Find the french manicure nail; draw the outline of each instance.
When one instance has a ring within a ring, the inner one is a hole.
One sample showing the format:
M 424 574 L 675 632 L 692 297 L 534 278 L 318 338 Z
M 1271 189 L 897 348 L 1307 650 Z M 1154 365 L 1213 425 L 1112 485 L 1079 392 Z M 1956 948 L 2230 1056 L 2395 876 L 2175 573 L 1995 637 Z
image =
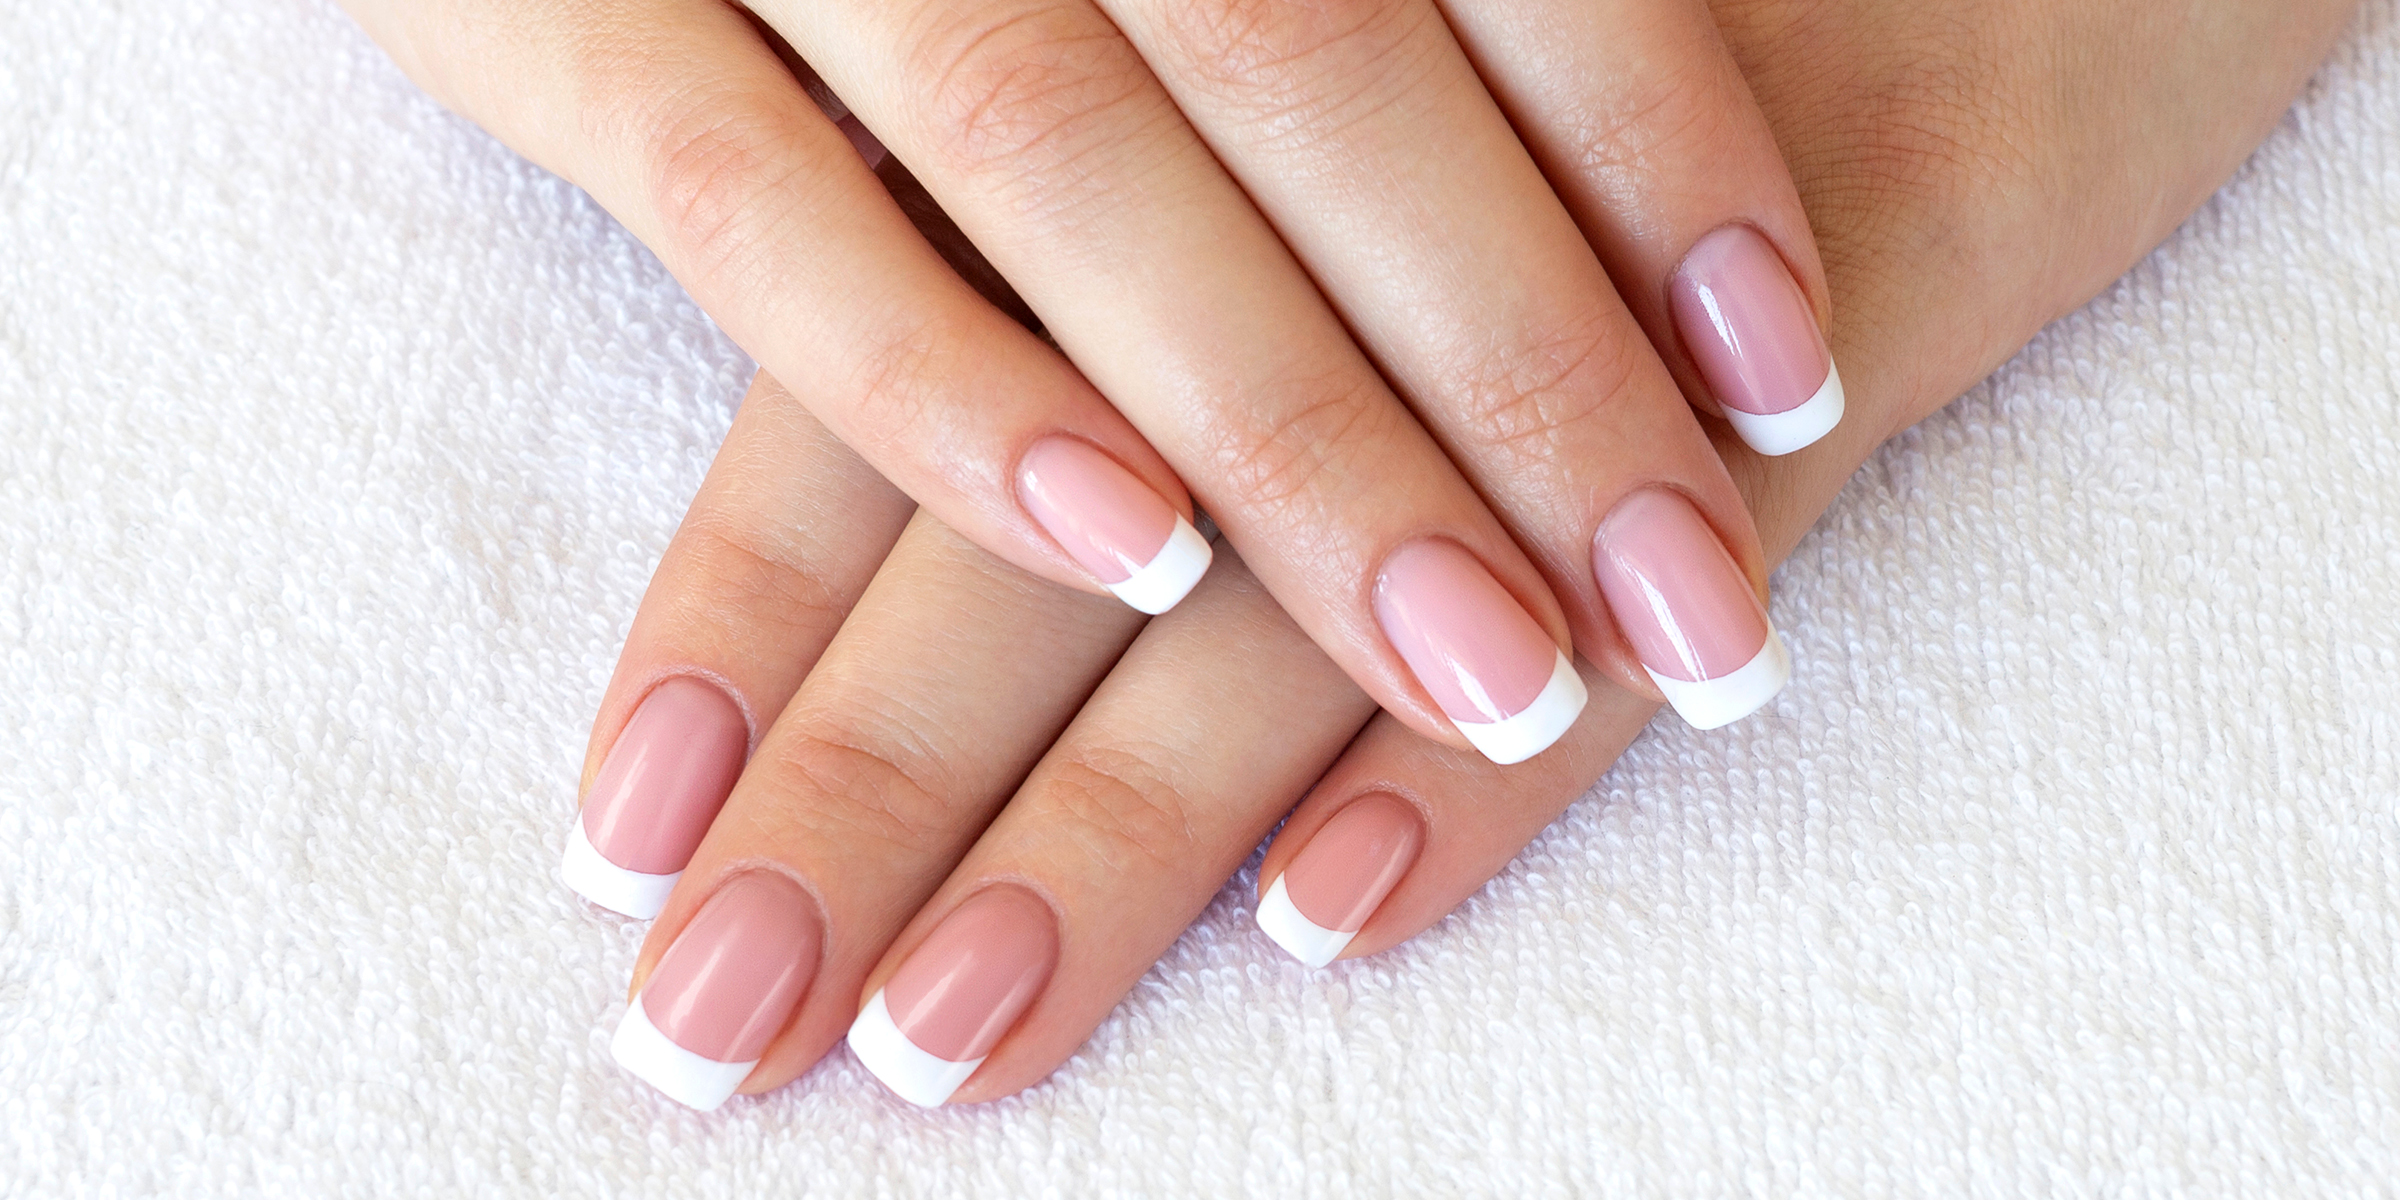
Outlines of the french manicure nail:
M 1589 697 L 1567 656 L 1476 558 L 1454 542 L 1430 538 L 1405 544 L 1386 560 L 1374 592 L 1374 610 L 1386 635 L 1422 684 L 1465 737 L 1490 760 L 1503 765 L 1522 761 L 1549 747 L 1570 728 Z
M 1684 720 L 1698 729 L 1715 729 L 1759 710 L 1790 680 L 1789 655 L 1749 582 L 1708 523 L 1684 497 L 1664 489 L 1646 489 L 1626 497 L 1604 518 L 1594 544 L 1594 573 L 1615 619 L 1653 680 Z
M 743 770 L 749 734 L 740 709 L 721 690 L 703 681 L 681 676 L 662 681 L 645 697 L 611 749 L 570 834 L 561 869 L 563 882 L 595 904 L 641 920 L 655 917 Z
M 1324 823 L 1274 882 L 1256 910 L 1256 922 L 1280 946 L 1311 967 L 1323 967 L 1338 957 L 1416 860 L 1423 843 L 1423 829 L 1414 810 L 1395 796 L 1377 793 L 1355 799 Z
M 872 997 L 847 1035 L 851 1050 L 878 1079 L 907 1101 L 926 1107 L 942 1105 L 973 1073 L 1044 988 L 1057 962 L 1058 944 L 1054 914 L 1044 902 L 1019 888 L 1001 885 L 977 892 L 946 917 Z
M 791 1016 L 814 976 L 822 932 L 814 901 L 796 884 L 779 875 L 762 871 L 734 876 L 719 887 L 672 943 L 640 994 L 634 998 L 613 1039 L 612 1054 L 621 1066 L 676 1101 L 700 1111 L 713 1111 L 732 1095 Z
M 1110 591 L 1136 610 L 1155 615 L 1169 610 L 1196 586 L 1214 558 L 1212 548 L 1195 527 L 1131 472 L 1095 446 L 1074 438 L 1055 435 L 1035 443 L 1020 461 L 1016 483 L 1024 506 L 1064 549 Z
M 1792 453 L 1822 438 L 1840 422 L 1846 404 L 1841 382 L 1808 301 L 1771 242 L 1747 225 L 1730 225 L 1702 237 L 1679 267 L 1670 287 L 1673 313 L 1680 335 L 1739 437 L 1758 453 L 1772 456 Z

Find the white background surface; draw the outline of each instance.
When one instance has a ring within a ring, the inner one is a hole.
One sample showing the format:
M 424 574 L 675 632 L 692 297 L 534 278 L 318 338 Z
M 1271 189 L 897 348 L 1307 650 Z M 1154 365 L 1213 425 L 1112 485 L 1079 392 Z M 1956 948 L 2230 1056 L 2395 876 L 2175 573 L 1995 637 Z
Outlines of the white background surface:
M 1703 738 L 1667 720 L 1502 879 L 1415 945 L 1319 975 L 1287 962 L 1249 925 L 1246 877 L 1228 890 L 1063 1072 L 1015 1101 L 926 1115 L 886 1097 L 843 1052 L 782 1094 L 695 1118 L 618 1073 L 604 1050 L 641 930 L 576 902 L 553 881 L 591 711 L 635 602 L 746 382 L 747 366 L 646 254 L 590 203 L 419 96 L 341 16 L 313 3 L 0 3 L 0 1191 L 8 1195 L 1013 1195 L 2361 1193 L 2400 1176 L 2400 90 L 2400 6 L 2380 0 L 2254 162 L 2160 253 L 1969 396 L 1878 455 L 1779 576 L 1777 609 L 1800 671 L 1769 717 Z

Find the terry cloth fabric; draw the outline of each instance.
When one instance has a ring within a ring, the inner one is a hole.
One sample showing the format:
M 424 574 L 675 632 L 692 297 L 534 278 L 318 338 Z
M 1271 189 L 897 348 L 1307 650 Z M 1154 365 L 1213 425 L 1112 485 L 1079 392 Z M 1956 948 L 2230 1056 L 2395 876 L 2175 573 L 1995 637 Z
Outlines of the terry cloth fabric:
M 2377 0 L 2255 160 L 2163 249 L 1965 398 L 1878 454 L 1779 575 L 1776 606 L 1800 672 L 1767 717 L 1702 737 L 1666 718 L 1506 874 L 1414 945 L 1319 974 L 1290 963 L 1250 925 L 1249 877 L 1237 879 L 1054 1079 L 1008 1102 L 925 1114 L 889 1098 L 841 1051 L 793 1088 L 701 1118 L 620 1073 L 605 1049 L 643 929 L 577 902 L 554 882 L 590 714 L 635 605 L 750 371 L 650 257 L 590 202 L 419 95 L 339 13 L 318 2 L 0 3 L 0 1193 L 12 1196 L 1014 1196 L 2371 1194 L 2400 1179 L 2400 11 Z

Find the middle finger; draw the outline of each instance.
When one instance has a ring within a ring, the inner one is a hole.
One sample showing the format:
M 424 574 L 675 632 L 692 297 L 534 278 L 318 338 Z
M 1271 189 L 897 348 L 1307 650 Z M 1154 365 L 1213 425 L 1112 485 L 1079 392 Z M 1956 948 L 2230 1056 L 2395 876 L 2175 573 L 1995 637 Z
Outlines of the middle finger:
M 1569 629 L 1545 581 L 1477 493 L 1381 378 L 1301 267 L 1107 16 L 1084 0 L 996 0 L 807 5 L 779 0 L 758 7 L 934 195 L 1015 286 L 1080 368 L 1174 465 L 1270 591 L 1318 645 L 1377 701 L 1423 733 L 1512 762 L 1548 746 L 1581 709 L 1581 687 L 1563 654 Z

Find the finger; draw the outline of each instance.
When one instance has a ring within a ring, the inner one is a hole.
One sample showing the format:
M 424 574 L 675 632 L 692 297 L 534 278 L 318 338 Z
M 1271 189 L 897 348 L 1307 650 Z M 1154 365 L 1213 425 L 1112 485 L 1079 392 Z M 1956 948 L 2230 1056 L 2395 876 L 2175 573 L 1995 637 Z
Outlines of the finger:
M 1542 567 L 1585 655 L 1630 689 L 1662 692 L 1692 724 L 1709 729 L 1756 711 L 1789 679 L 1788 661 L 1758 599 L 1766 578 L 1749 517 L 1720 457 L 1602 266 L 1489 95 L 1432 0 L 1350 0 L 1312 5 L 1250 0 L 1102 0 L 1300 255 L 1389 375 Z M 1713 41 L 1675 40 L 1638 21 L 1593 38 L 1588 62 L 1603 73 L 1629 61 L 1716 71 L 1725 55 Z M 1729 201 L 1752 189 L 1797 211 L 1788 178 L 1760 127 L 1764 157 L 1746 177 L 1719 181 Z M 1691 116 L 1663 108 L 1626 116 L 1619 136 L 1665 138 L 1649 125 Z M 1736 106 L 1755 124 L 1755 106 L 1736 87 L 1691 102 L 1716 121 L 1712 106 Z M 1646 205 L 1667 205 L 1676 197 L 1640 195 Z
M 824 424 L 903 491 L 980 545 L 1033 573 L 1157 612 L 1173 604 L 1205 570 L 1208 547 L 1191 526 L 1189 499 L 1171 469 L 1062 356 L 973 290 L 921 236 L 860 156 L 861 147 L 818 107 L 737 8 L 704 0 L 618 0 L 601 20 L 566 24 L 551 14 L 527 22 L 533 44 L 489 50 L 482 78 L 450 78 L 466 108 L 546 165 L 585 187 L 652 249 L 718 323 L 768 370 L 793 385 Z
M 1414 737 L 1381 717 L 1374 719 L 1306 795 L 1277 833 L 1260 868 L 1257 922 L 1276 943 L 1309 965 L 1372 954 L 1408 939 L 1442 919 L 1493 877 L 1611 766 L 1655 714 L 1655 701 L 1595 682 L 1586 717 L 1542 759 L 1507 770 Z M 1743 477 L 1771 557 L 1786 555 L 1875 446 L 1871 434 L 1847 427 L 1827 442 L 1827 453 L 1778 459 Z M 1878 387 L 1906 366 L 1883 354 L 1862 354 L 1862 395 L 1871 403 L 1898 388 Z
M 913 505 L 810 416 L 790 392 L 763 373 L 756 378 L 679 530 L 659 563 L 599 707 L 583 771 L 583 804 L 570 832 L 561 875 L 570 887 L 596 904 L 639 919 L 654 917 L 736 781 L 759 725 L 788 702 L 896 540 Z
M 1309 278 L 1105 14 L 1083 1 L 999 0 L 810 6 L 780 0 L 759 6 L 922 181 L 1009 278 L 1072 357 L 1177 468 L 1248 563 L 1304 630 L 1380 703 L 1422 732 L 1513 759 L 1540 751 L 1580 707 L 1579 685 L 1566 664 L 1567 627 L 1546 583 L 1467 481 L 1382 381 Z M 1062 491 L 1060 511 L 1095 506 Z
M 1373 710 L 1370 701 L 1311 644 L 1234 557 L 1226 554 L 1192 602 L 1150 626 L 869 978 L 848 1042 L 866 1066 L 905 1099 L 925 1105 L 996 1098 L 1038 1081 L 1066 1059 L 1212 898 L 1282 812 Z M 1400 732 L 1431 752 L 1441 747 Z
M 1831 310 L 1815 238 L 1775 139 L 1703 0 L 1443 0 L 1452 27 L 1686 391 L 1761 455 L 1789 454 L 1816 442 L 1841 421 L 1846 397 L 1822 332 Z
M 853 1019 L 858 981 L 1059 732 L 1136 630 L 1139 617 L 1113 601 L 1056 587 L 998 560 L 920 512 L 805 682 L 768 731 L 649 934 L 633 977 L 634 999 L 616 1033 L 616 1056 L 628 1069 L 685 1104 L 712 1109 L 735 1091 L 778 1087 L 815 1062 Z

